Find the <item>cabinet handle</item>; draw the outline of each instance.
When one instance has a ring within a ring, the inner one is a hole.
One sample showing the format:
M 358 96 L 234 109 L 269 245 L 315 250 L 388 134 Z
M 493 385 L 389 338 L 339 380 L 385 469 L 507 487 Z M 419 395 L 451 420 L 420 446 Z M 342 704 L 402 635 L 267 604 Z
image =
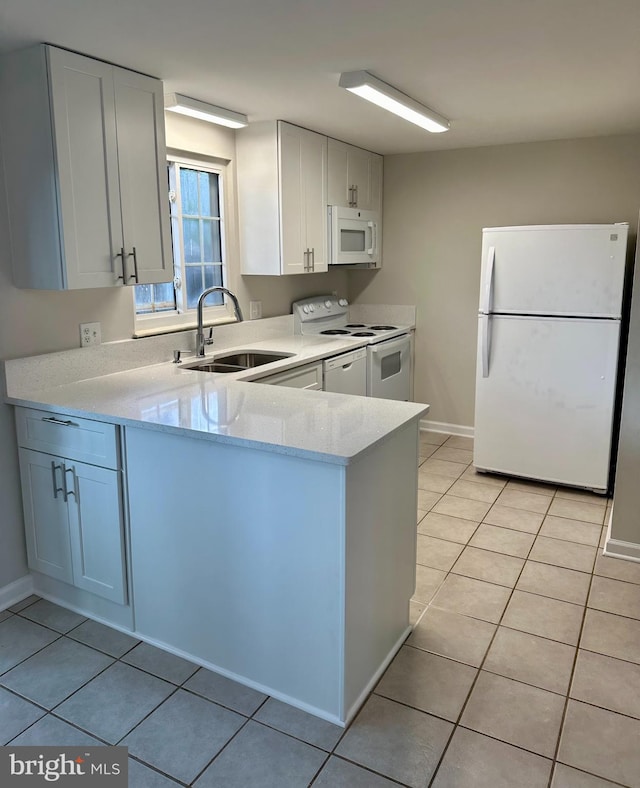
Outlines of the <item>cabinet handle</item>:
M 54 498 L 58 498 L 58 492 L 62 492 L 64 496 L 64 487 L 57 487 L 57 482 L 56 471 L 62 467 L 61 465 L 56 465 L 55 461 L 51 461 L 51 465 L 53 485 L 53 492 Z
M 62 426 L 68 426 L 79 427 L 79 425 L 70 420 L 65 420 L 59 419 L 55 417 L 42 417 L 42 421 Z
M 120 252 L 115 255 L 115 258 L 120 257 L 122 261 L 122 275 L 117 276 L 117 280 L 122 280 L 124 283 L 125 277 L 125 259 L 126 255 L 123 247 L 122 246 Z
M 138 267 L 136 247 L 132 247 L 132 253 L 128 256 L 133 256 L 134 268 L 134 273 L 128 277 L 129 279 L 134 278 L 137 285 L 139 282 L 138 271 Z
M 311 260 L 310 269 L 311 271 L 315 271 L 315 248 L 311 248 Z
M 353 199 L 353 207 L 357 207 L 358 205 L 358 186 L 356 183 L 353 187 L 354 198 Z
M 68 501 L 68 496 L 73 495 L 77 502 L 78 498 L 77 493 L 77 478 L 75 473 L 74 468 L 67 468 L 63 462 L 62 464 L 63 482 L 64 484 L 63 495 L 65 502 Z M 67 486 L 67 476 L 68 472 L 72 474 L 73 485 L 73 489 L 70 490 Z
M 303 269 L 305 272 L 309 272 L 311 263 L 310 262 L 310 257 L 311 251 L 308 247 L 303 255 L 304 258 Z

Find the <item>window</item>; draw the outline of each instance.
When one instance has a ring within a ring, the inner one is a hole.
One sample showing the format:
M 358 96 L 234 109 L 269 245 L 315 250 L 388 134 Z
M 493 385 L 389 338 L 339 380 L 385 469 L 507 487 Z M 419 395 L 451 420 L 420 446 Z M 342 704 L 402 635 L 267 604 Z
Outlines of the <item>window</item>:
M 224 285 L 226 280 L 224 246 L 223 205 L 223 169 L 202 162 L 171 157 L 168 162 L 168 179 L 174 270 L 173 283 L 134 286 L 137 331 L 151 331 L 169 327 L 196 323 L 195 311 L 199 296 L 204 289 L 216 285 Z M 205 320 L 210 321 L 229 316 L 222 293 L 209 296 L 206 301 Z

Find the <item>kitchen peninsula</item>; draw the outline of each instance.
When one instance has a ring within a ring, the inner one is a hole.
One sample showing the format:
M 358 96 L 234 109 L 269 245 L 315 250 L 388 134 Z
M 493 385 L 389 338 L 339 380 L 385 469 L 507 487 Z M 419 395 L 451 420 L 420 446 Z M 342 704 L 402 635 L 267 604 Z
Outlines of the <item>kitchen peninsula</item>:
M 256 372 L 227 376 L 187 370 L 170 363 L 169 338 L 159 338 L 99 347 L 93 355 L 82 350 L 6 362 L 7 400 L 18 407 L 20 451 L 33 454 L 43 427 L 60 435 L 78 435 L 86 422 L 112 429 L 119 449 L 122 480 L 124 603 L 35 571 L 33 575 L 37 593 L 103 621 L 340 725 L 349 721 L 408 632 L 408 603 L 415 586 L 415 567 L 418 422 L 428 407 L 417 404 L 255 384 Z M 270 337 L 250 340 L 247 327 L 236 333 L 236 347 L 277 351 L 293 354 L 261 373 L 274 372 L 341 352 L 335 343 L 273 331 Z M 72 446 L 69 460 L 62 462 L 65 492 L 68 472 L 75 481 L 68 494 L 83 500 L 82 473 L 76 474 Z M 45 447 L 56 487 L 55 456 Z M 19 427 L 27 416 L 34 430 Z M 146 365 L 139 365 L 143 345 Z M 45 483 L 51 488 L 51 469 Z

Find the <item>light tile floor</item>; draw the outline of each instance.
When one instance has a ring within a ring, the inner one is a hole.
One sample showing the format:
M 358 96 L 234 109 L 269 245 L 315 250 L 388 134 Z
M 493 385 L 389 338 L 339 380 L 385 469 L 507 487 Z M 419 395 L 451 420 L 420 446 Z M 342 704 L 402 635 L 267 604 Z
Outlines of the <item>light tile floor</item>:
M 472 466 L 472 440 L 423 432 L 420 445 L 417 586 L 410 610 L 416 627 L 347 731 L 33 596 L 0 614 L 0 743 L 51 745 L 122 743 L 130 748 L 130 788 L 168 788 L 188 785 L 200 788 L 393 788 L 573 788 L 640 787 L 640 565 L 602 556 L 607 500 L 587 493 L 476 473 Z

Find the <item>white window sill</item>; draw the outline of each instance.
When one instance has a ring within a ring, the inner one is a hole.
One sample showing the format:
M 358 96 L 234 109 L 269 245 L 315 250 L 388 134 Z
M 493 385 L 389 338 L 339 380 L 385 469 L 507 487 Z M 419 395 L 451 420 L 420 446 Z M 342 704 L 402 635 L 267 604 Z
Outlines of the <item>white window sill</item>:
M 140 338 L 171 333 L 196 330 L 198 324 L 194 321 L 189 323 L 182 323 L 164 326 L 150 326 L 147 328 L 136 328 L 133 334 L 133 338 Z M 233 323 L 238 321 L 233 317 L 226 318 L 211 319 L 203 321 L 203 327 L 208 327 Z

